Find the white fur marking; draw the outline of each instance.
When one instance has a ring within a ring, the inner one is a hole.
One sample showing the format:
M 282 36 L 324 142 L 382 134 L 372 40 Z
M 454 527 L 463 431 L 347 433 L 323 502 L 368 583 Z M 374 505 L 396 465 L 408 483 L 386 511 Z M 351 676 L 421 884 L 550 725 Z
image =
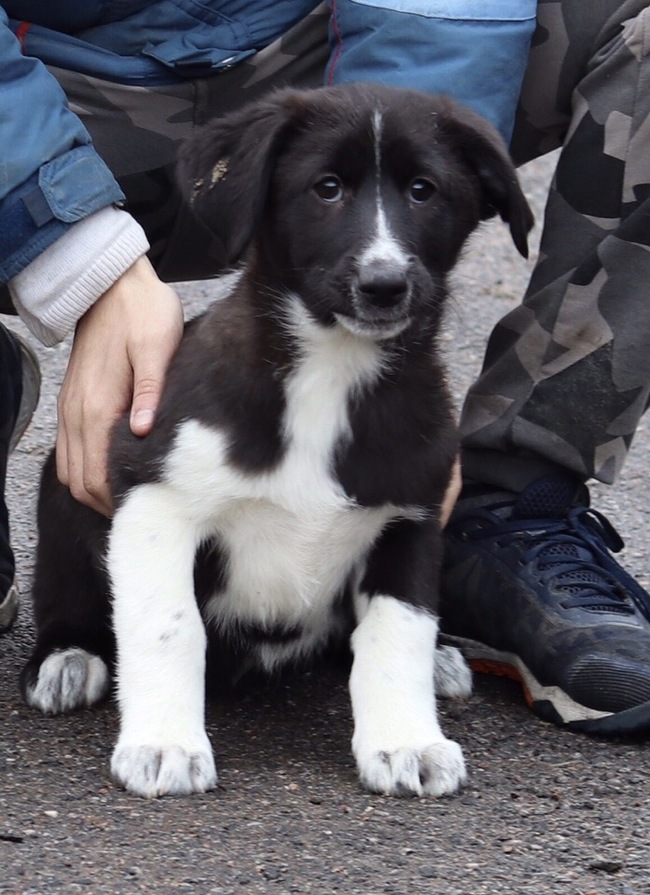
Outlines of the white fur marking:
M 465 698 L 471 695 L 472 689 L 472 673 L 460 650 L 455 647 L 438 645 L 435 656 L 434 689 L 436 694 L 448 698 Z
M 110 680 L 107 667 L 101 658 L 78 647 L 73 647 L 53 652 L 41 663 L 35 684 L 27 689 L 26 700 L 29 705 L 49 714 L 58 714 L 93 705 L 105 696 L 110 686 Z
M 409 256 L 390 230 L 387 219 L 382 193 L 382 162 L 381 145 L 383 130 L 383 116 L 379 110 L 375 110 L 372 121 L 375 152 L 376 214 L 375 231 L 364 251 L 359 256 L 359 267 L 370 266 L 379 261 L 393 263 L 397 269 L 405 269 L 409 260 Z
M 374 596 L 351 641 L 354 655 L 350 684 L 354 721 L 353 749 L 362 783 L 371 790 L 394 795 L 440 795 L 454 792 L 463 784 L 466 775 L 462 753 L 458 744 L 445 738 L 438 724 L 434 691 L 434 657 L 438 626 L 435 618 L 390 596 Z
M 352 334 L 364 338 L 368 338 L 378 341 L 394 338 L 406 329 L 411 324 L 411 317 L 406 317 L 392 323 L 377 324 L 376 322 L 365 323 L 353 317 L 340 314 L 335 314 L 338 323 Z
M 375 343 L 358 339 L 343 330 L 316 325 L 297 298 L 288 298 L 287 320 L 298 336 L 303 355 L 286 384 L 287 406 L 284 427 L 287 448 L 282 463 L 265 474 L 246 474 L 229 465 L 226 435 L 193 420 L 180 424 L 174 446 L 167 458 L 162 483 L 139 486 L 129 494 L 114 517 L 109 549 L 109 566 L 114 592 L 114 620 L 118 644 L 118 696 L 122 711 L 121 733 L 112 760 L 112 773 L 127 789 L 145 796 L 202 791 L 217 781 L 203 722 L 203 703 L 205 634 L 193 591 L 193 563 L 196 546 L 203 538 L 217 537 L 227 553 L 227 588 L 211 600 L 206 612 L 210 623 L 226 626 L 238 621 L 303 626 L 303 637 L 280 648 L 259 650 L 258 660 L 267 668 L 298 653 L 312 651 L 330 634 L 331 603 L 390 517 L 400 514 L 395 508 L 362 509 L 349 500 L 331 473 L 332 455 L 340 440 L 350 436 L 347 403 L 351 391 L 364 386 L 382 373 L 383 353 Z
M 471 695 L 472 689 L 472 672 L 463 655 L 462 651 L 456 647 L 446 645 L 442 646 L 437 645 L 435 650 L 434 667 L 434 695 L 449 698 L 465 698 Z M 357 625 L 363 620 L 371 605 L 371 598 L 357 586 L 353 591 L 353 604 L 355 617 Z M 415 512 L 411 518 L 419 518 Z
M 306 653 L 319 646 L 329 635 L 331 603 L 359 560 L 363 558 L 388 519 L 400 513 L 396 508 L 386 507 L 367 509 L 355 506 L 332 475 L 332 457 L 338 444 L 351 436 L 347 410 L 349 393 L 365 387 L 382 373 L 384 358 L 381 348 L 368 340 L 361 340 L 338 328 L 324 327 L 316 323 L 297 298 L 287 298 L 286 322 L 302 347 L 298 364 L 286 383 L 287 406 L 283 426 L 287 448 L 283 461 L 269 472 L 252 475 L 236 470 L 227 461 L 228 445 L 223 434 L 193 421 L 182 424 L 166 465 L 165 478 L 182 497 L 205 536 L 216 536 L 228 555 L 228 587 L 209 602 L 206 615 L 211 624 L 224 627 L 237 620 L 266 625 L 303 626 L 303 639 L 259 652 L 259 660 L 266 669 L 297 654 Z
M 195 523 L 187 518 L 182 499 L 163 483 L 135 487 L 115 514 L 110 537 L 108 559 L 114 595 L 114 622 L 118 646 L 118 695 L 121 711 L 121 730 L 111 763 L 112 774 L 127 790 L 147 797 L 205 791 L 217 783 L 210 745 L 204 730 L 205 632 L 194 597 L 193 568 L 195 550 L 200 534 Z
M 375 109 L 373 115 L 372 124 L 374 141 L 375 155 L 375 173 L 377 189 L 378 198 L 380 194 L 381 172 L 381 162 L 382 164 L 381 148 L 383 129 L 383 116 L 379 109 Z
M 205 634 L 192 587 L 195 549 L 203 538 L 217 537 L 227 556 L 226 589 L 209 600 L 205 615 L 211 624 L 227 627 L 238 622 L 301 627 L 301 636 L 280 646 L 261 646 L 256 657 L 264 668 L 316 649 L 332 632 L 332 603 L 349 577 L 358 578 L 365 557 L 388 520 L 409 513 L 397 507 L 361 508 L 348 498 L 331 472 L 335 448 L 351 434 L 347 411 L 349 395 L 379 377 L 387 357 L 379 345 L 338 328 L 317 325 L 297 298 L 287 297 L 287 321 L 302 348 L 298 364 L 286 381 L 285 456 L 271 471 L 248 475 L 229 464 L 226 434 L 192 420 L 181 424 L 164 468 L 164 482 L 135 487 L 115 514 L 109 545 L 109 566 L 114 592 L 114 620 L 118 644 L 118 695 L 122 711 L 121 731 L 111 765 L 115 778 L 131 791 L 148 797 L 206 790 L 217 782 L 212 755 L 203 724 L 203 703 Z M 362 776 L 371 788 L 416 791 L 416 782 L 395 768 L 388 785 L 374 767 L 385 763 L 386 748 L 396 754 L 405 745 L 407 759 L 415 747 L 421 750 L 420 766 L 429 768 L 426 749 L 453 750 L 437 728 L 430 676 L 428 697 L 413 667 L 413 643 L 405 646 L 406 671 L 402 682 L 395 683 L 391 704 L 409 694 L 412 715 L 406 743 L 391 743 L 391 715 L 372 694 L 371 666 L 387 652 L 366 647 L 364 634 L 383 601 L 371 601 L 370 621 L 361 623 L 353 689 L 359 717 L 359 760 Z M 445 773 L 426 770 L 423 792 L 447 791 L 453 784 L 440 782 Z M 436 623 L 419 613 L 433 651 Z M 424 670 L 433 673 L 432 656 L 424 655 Z M 399 655 L 398 645 L 391 643 L 387 651 Z M 389 605 L 403 606 L 386 597 Z

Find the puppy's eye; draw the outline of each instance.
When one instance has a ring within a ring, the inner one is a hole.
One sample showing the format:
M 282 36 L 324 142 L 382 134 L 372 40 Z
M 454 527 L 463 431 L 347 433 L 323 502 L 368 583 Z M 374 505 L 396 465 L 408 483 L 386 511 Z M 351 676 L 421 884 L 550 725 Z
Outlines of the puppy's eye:
M 409 189 L 409 196 L 412 201 L 417 204 L 422 204 L 428 201 L 433 196 L 436 191 L 435 185 L 430 181 L 424 178 L 416 178 L 411 183 Z
M 339 178 L 333 175 L 327 175 L 315 184 L 313 188 L 316 194 L 324 201 L 333 203 L 342 200 L 344 192 L 343 186 Z

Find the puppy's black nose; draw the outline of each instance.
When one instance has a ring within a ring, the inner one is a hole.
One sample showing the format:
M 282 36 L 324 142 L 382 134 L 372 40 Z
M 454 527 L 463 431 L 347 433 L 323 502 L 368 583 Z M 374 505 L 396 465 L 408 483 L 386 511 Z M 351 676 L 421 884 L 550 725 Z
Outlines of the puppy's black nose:
M 394 307 L 403 301 L 408 296 L 409 286 L 405 272 L 389 265 L 373 264 L 359 272 L 357 283 L 357 287 L 360 297 L 375 307 L 386 308 Z

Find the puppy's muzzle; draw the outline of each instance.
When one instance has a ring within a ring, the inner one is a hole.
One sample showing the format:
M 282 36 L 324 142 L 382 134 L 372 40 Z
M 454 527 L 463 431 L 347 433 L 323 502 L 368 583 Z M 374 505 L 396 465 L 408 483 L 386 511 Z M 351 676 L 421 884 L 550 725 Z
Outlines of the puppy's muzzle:
M 408 305 L 410 297 L 410 285 L 407 267 L 383 262 L 375 262 L 364 266 L 358 271 L 355 284 L 355 297 L 358 301 L 359 309 L 367 309 L 371 314 L 384 311 L 398 311 Z
M 410 314 L 412 287 L 408 264 L 398 264 L 388 261 L 375 260 L 358 266 L 352 277 L 351 284 L 351 315 L 336 315 L 339 322 L 348 329 L 358 334 L 377 339 L 388 338 L 398 334 L 408 326 L 411 319 Z

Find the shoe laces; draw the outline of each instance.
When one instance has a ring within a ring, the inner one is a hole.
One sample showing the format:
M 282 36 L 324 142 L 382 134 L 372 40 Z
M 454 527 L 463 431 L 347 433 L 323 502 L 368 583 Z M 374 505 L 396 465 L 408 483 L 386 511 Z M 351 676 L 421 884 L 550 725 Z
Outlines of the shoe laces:
M 491 510 L 505 509 L 507 505 L 493 506 L 489 509 L 480 509 L 471 515 L 477 522 L 480 517 L 491 524 L 463 529 L 466 539 L 496 538 L 498 544 L 505 547 L 517 541 L 520 550 L 522 564 L 534 564 L 547 588 L 562 595 L 561 604 L 566 609 L 578 608 L 590 611 L 635 615 L 635 607 L 631 604 L 628 589 L 641 589 L 610 556 L 609 551 L 618 552 L 623 548 L 624 542 L 614 527 L 604 515 L 589 507 L 579 506 L 568 510 L 565 517 L 556 520 L 542 519 L 504 518 Z

